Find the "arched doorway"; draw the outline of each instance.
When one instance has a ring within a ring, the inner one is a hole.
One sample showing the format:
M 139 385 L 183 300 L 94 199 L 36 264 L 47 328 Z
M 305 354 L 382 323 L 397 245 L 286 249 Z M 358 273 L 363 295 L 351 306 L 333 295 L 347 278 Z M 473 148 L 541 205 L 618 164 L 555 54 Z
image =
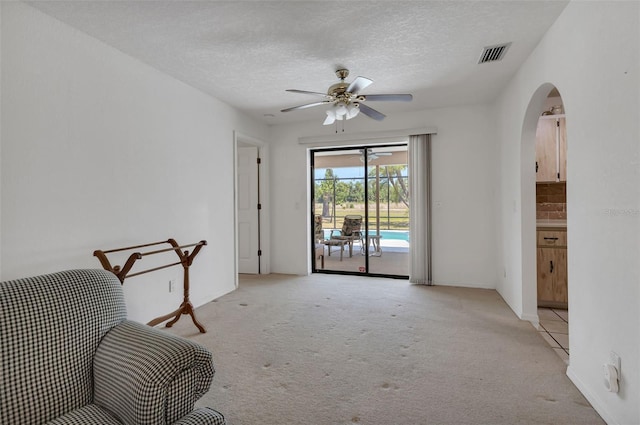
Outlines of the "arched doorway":
M 561 93 L 552 84 L 544 84 L 533 95 L 527 110 L 523 126 L 521 151 L 522 227 L 523 307 L 534 311 L 539 320 L 539 330 L 541 335 L 565 362 L 569 361 L 568 308 L 567 232 L 567 198 L 566 155 L 567 151 L 566 118 Z

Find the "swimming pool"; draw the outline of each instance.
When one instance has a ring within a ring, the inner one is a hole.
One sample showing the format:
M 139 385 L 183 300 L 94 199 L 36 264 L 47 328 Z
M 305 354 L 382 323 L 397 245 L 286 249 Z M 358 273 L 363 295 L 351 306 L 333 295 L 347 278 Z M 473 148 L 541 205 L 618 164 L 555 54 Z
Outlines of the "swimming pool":
M 380 230 L 380 235 L 383 240 L 395 240 L 409 242 L 409 231 L 403 230 Z M 329 239 L 331 233 L 331 229 L 324 229 L 324 233 L 325 239 Z M 370 233 L 375 235 L 375 230 L 371 230 Z
M 380 234 L 382 238 L 382 239 L 393 240 L 400 240 L 404 241 L 409 242 L 409 233 L 408 231 L 396 230 L 380 230 Z M 370 233 L 375 233 L 375 230 Z

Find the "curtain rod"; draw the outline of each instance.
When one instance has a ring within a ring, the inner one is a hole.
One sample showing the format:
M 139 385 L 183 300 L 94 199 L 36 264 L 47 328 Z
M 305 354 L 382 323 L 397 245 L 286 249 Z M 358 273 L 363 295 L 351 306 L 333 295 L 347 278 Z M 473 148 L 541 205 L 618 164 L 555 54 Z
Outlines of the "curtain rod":
M 411 135 L 424 134 L 437 134 L 437 127 L 418 127 L 420 128 L 401 129 L 381 131 L 371 132 L 366 132 L 331 135 L 312 136 L 298 137 L 298 143 L 304 145 L 309 145 L 325 143 L 341 143 L 360 142 L 364 140 L 370 140 L 406 138 Z

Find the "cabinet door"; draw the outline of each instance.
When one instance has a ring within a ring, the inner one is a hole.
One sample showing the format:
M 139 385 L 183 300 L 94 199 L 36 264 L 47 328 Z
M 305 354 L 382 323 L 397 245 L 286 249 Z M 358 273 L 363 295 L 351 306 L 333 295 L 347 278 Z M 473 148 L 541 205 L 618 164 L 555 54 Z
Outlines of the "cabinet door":
M 567 143 L 566 122 L 565 118 L 558 118 L 558 129 L 559 139 L 558 144 L 560 161 L 559 162 L 559 168 L 558 172 L 560 181 L 566 181 L 567 179 L 566 172 L 567 174 Z
M 537 248 L 537 282 L 538 304 L 542 306 L 564 306 L 568 303 L 567 276 L 567 252 L 566 248 Z
M 556 129 L 556 119 L 539 118 L 536 134 L 536 161 L 537 167 L 536 182 L 555 182 L 557 175 L 556 166 L 557 158 Z
M 553 254 L 554 260 L 553 283 L 553 301 L 561 303 L 568 303 L 568 284 L 567 261 L 567 249 L 551 249 L 555 252 Z
M 554 248 L 537 248 L 537 287 L 538 303 L 550 302 L 554 301 L 553 273 L 551 265 L 554 260 L 553 255 Z

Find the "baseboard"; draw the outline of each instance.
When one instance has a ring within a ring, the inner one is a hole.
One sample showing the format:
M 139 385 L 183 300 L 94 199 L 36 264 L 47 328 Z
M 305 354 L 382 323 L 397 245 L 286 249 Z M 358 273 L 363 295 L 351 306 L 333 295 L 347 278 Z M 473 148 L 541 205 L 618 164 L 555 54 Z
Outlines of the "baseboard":
M 536 314 L 532 315 L 528 314 L 521 314 L 519 317 L 521 320 L 528 321 L 536 328 L 534 329 L 539 329 L 539 316 Z
M 619 422 L 615 420 L 614 416 L 609 412 L 599 398 L 593 395 L 587 388 L 587 387 L 580 379 L 569 365 L 567 368 L 566 374 L 576 387 L 583 395 L 596 411 L 608 425 L 619 425 Z
M 454 287 L 466 288 L 477 289 L 481 289 L 496 290 L 495 285 L 478 284 L 470 283 L 453 283 L 439 282 L 433 281 L 433 286 Z

